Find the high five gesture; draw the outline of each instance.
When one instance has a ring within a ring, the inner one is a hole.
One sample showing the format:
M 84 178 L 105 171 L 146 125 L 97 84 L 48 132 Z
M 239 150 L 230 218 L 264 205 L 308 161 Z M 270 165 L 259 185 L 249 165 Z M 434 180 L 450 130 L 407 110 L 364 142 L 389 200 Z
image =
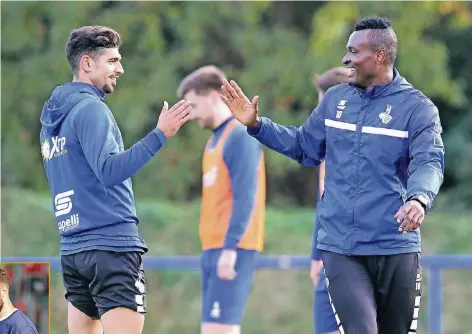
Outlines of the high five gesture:
M 225 79 L 221 87 L 222 93 L 220 94 L 222 99 L 239 122 L 246 126 L 256 126 L 259 120 L 259 108 L 258 103 L 259 97 L 257 96 L 253 97 L 252 104 L 235 81 L 231 80 L 230 83 Z

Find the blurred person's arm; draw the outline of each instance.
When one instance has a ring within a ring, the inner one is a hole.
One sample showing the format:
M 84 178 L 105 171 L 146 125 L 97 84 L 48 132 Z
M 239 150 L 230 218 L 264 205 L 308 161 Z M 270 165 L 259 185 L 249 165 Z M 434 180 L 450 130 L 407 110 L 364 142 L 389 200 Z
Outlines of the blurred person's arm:
M 320 227 L 319 220 L 315 218 L 315 224 L 313 232 L 312 243 L 312 252 L 311 256 L 312 260 L 317 261 L 321 261 L 321 252 L 317 247 L 317 242 L 318 232 Z M 324 161 L 320 164 L 319 171 L 319 181 L 318 202 L 317 207 L 319 203 L 324 193 L 325 187 L 324 189 L 325 169 L 325 163 Z
M 258 169 L 261 159 L 262 151 L 262 147 L 256 140 L 240 129 L 235 129 L 228 139 L 225 145 L 223 160 L 228 167 L 231 182 L 232 200 L 232 209 L 228 228 L 224 242 L 224 249 L 230 249 L 234 250 L 243 237 L 251 217 L 257 196 L 258 174 Z
M 319 274 L 321 270 L 323 265 L 321 255 L 321 251 L 317 247 L 318 241 L 317 243 L 318 233 L 320 228 L 319 219 L 316 218 L 317 215 L 315 215 L 315 223 L 312 235 L 312 242 L 311 263 L 310 276 L 315 286 L 317 285 Z M 318 201 L 320 200 L 324 193 L 325 164 L 323 161 L 320 166 L 319 175 L 319 192 Z

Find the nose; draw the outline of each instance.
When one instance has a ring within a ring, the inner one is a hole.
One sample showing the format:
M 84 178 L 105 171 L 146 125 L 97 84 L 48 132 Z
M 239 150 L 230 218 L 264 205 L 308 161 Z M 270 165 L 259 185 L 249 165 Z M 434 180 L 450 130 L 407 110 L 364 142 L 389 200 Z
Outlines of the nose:
M 342 62 L 345 66 L 346 66 L 350 64 L 351 62 L 351 61 L 348 54 L 347 54 L 343 57 Z
M 122 75 L 124 74 L 124 70 L 122 65 L 120 65 L 122 64 L 118 62 L 116 67 L 115 71 L 118 75 Z

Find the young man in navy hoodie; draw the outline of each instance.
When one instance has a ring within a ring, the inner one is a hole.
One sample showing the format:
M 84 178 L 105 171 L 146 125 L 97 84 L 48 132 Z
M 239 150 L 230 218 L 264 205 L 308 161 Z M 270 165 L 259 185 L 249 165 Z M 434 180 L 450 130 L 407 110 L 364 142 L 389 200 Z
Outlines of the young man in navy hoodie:
M 9 297 L 10 289 L 10 279 L 8 273 L 4 268 L 0 268 L 0 333 L 5 334 L 38 334 L 38 331 L 29 317 L 19 310 L 15 308 Z
M 330 88 L 307 120 L 300 127 L 279 125 L 266 117 L 260 117 L 257 96 L 251 102 L 235 82 L 225 82 L 221 92 L 225 103 L 240 122 L 248 126 L 248 132 L 266 146 L 303 164 L 314 165 L 326 162 L 325 191 L 318 204 L 317 219 L 320 225 L 317 248 L 321 250 L 330 298 L 340 334 L 408 334 L 417 333 L 419 308 L 421 300 L 421 267 L 420 263 L 421 239 L 419 228 L 428 212 L 432 207 L 444 178 L 444 147 L 441 135 L 442 130 L 438 109 L 428 98 L 403 78 L 394 66 L 398 43 L 396 35 L 387 19 L 378 17 L 369 17 L 358 22 L 348 40 L 343 63 L 350 71 L 347 83 Z
M 42 126 L 40 136 L 44 167 L 52 196 L 52 202 L 60 237 L 60 251 L 63 277 L 68 305 L 68 327 L 71 334 L 120 333 L 133 334 L 142 332 L 146 310 L 146 292 L 142 256 L 147 250 L 146 244 L 139 234 L 134 195 L 130 178 L 149 161 L 189 118 L 190 104 L 182 100 L 168 110 L 166 101 L 158 119 L 156 128 L 128 149 L 124 149 L 121 133 L 110 110 L 104 101 L 107 94 L 113 93 L 118 79 L 124 72 L 119 51 L 121 39 L 117 32 L 107 27 L 97 26 L 85 26 L 71 32 L 66 45 L 66 54 L 73 73 L 73 80 L 57 87 L 44 105 L 41 116 Z

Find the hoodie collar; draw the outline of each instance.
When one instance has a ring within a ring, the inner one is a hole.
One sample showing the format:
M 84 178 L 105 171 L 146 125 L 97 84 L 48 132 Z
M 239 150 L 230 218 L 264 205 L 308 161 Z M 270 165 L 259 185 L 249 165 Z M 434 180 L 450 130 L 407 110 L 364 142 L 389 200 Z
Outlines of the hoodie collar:
M 70 82 L 66 84 L 68 85 L 68 86 L 77 88 L 79 90 L 84 88 L 88 90 L 90 93 L 90 89 L 101 101 L 104 101 L 106 99 L 106 95 L 99 89 L 95 86 L 87 83 L 81 82 Z
M 359 94 L 363 97 L 367 97 L 371 98 L 380 95 L 387 89 L 396 85 L 402 79 L 397 69 L 393 67 L 393 80 L 390 82 L 386 84 L 380 85 L 373 85 L 373 86 L 370 90 L 366 90 L 359 87 L 353 85 L 357 90 Z
M 49 133 L 54 136 L 59 132 L 62 125 L 62 123 L 72 109 L 82 100 L 89 97 L 99 100 L 103 102 L 105 99 L 105 94 L 96 87 L 87 83 L 79 82 L 68 82 L 60 86 L 56 87 L 49 98 L 44 105 L 43 108 L 40 119 L 42 125 L 46 130 Z

